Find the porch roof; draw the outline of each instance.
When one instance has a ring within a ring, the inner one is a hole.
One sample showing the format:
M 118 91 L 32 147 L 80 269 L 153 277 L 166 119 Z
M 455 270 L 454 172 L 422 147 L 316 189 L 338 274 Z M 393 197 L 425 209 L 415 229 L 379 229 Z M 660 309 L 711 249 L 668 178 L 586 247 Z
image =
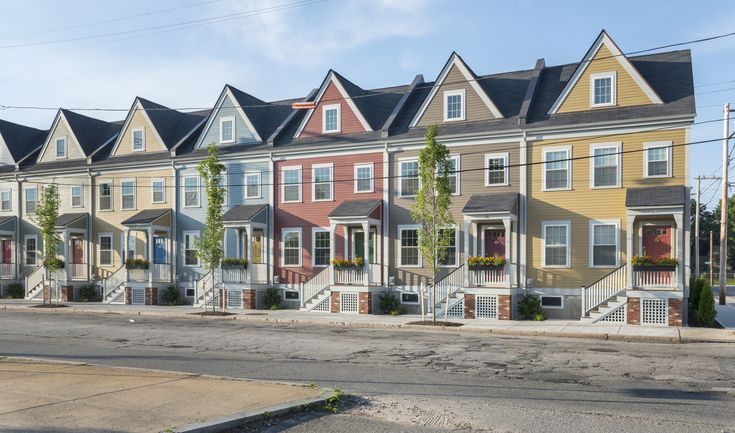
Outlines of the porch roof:
M 381 200 L 346 200 L 340 204 L 328 214 L 328 218 L 332 219 L 335 218 L 344 218 L 351 217 L 349 218 L 363 217 L 368 218 L 373 211 L 381 204 Z
M 629 188 L 626 193 L 626 208 L 649 207 L 678 206 L 684 206 L 688 200 L 688 194 L 686 186 L 663 186 L 640 188 Z
M 15 222 L 16 216 L 2 216 L 4 217 L 0 217 L 0 230 L 4 230 L 6 228 L 9 230 L 7 231 L 13 231 L 15 227 Z M 10 227 L 4 227 L 7 225 Z
M 496 193 L 494 194 L 480 194 L 472 195 L 461 211 L 465 214 L 507 212 L 513 214 L 517 214 L 518 200 L 518 193 Z
M 58 216 L 56 222 L 56 228 L 63 228 L 68 226 L 78 221 L 83 218 L 87 217 L 88 213 L 65 213 Z
M 260 213 L 268 208 L 268 204 L 255 204 L 251 205 L 238 205 L 233 207 L 223 214 L 223 221 L 226 223 L 233 223 L 240 222 L 244 223 L 249 222 L 255 218 Z
M 149 225 L 153 223 L 160 218 L 165 216 L 172 211 L 169 209 L 147 209 L 139 212 L 133 216 L 123 221 L 121 224 L 126 226 L 143 225 Z

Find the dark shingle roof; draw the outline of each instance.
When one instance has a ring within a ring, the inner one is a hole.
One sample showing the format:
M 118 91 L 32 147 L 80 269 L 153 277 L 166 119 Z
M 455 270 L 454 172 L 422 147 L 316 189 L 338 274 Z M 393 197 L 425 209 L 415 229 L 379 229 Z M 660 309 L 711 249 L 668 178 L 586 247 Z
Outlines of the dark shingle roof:
M 5 142 L 10 153 L 16 163 L 21 159 L 25 157 L 42 146 L 49 132 L 2 120 L 0 120 L 0 134 Z
M 161 217 L 172 211 L 169 209 L 149 209 L 141 211 L 129 218 L 125 220 L 120 224 L 124 225 L 137 225 L 150 224 Z
M 518 197 L 518 193 L 497 193 L 495 194 L 482 194 L 472 195 L 461 211 L 466 214 L 474 213 L 497 212 L 509 212 L 517 215 Z
M 203 122 L 205 117 L 200 112 L 196 113 L 185 113 L 174 110 L 147 100 L 138 96 L 140 102 L 167 149 L 170 149 L 189 134 L 196 126 Z
M 246 222 L 251 220 L 259 213 L 264 209 L 265 209 L 269 206 L 265 204 L 256 204 L 252 205 L 242 205 L 234 206 L 223 215 L 224 222 Z
M 245 113 L 252 124 L 263 141 L 267 140 L 270 136 L 289 114 L 292 110 L 289 103 L 268 103 L 228 85 L 228 87 L 237 101 L 237 103 Z
M 626 192 L 626 207 L 632 208 L 637 207 L 670 206 L 682 206 L 686 204 L 688 200 L 688 192 L 686 186 L 659 186 L 657 187 L 635 188 L 629 188 Z
M 351 217 L 368 217 L 372 211 L 381 204 L 381 200 L 375 200 L 346 200 L 339 205 L 328 214 L 328 218 Z
M 120 132 L 121 124 L 117 122 L 112 123 L 79 114 L 69 110 L 61 109 L 62 112 L 67 122 L 83 151 L 86 157 L 103 145 Z
M 11 220 L 15 220 L 16 216 L 4 216 L 0 217 L 0 226 L 1 226 L 11 221 Z
M 65 213 L 57 216 L 56 227 L 65 227 L 73 223 L 82 218 L 87 217 L 88 213 Z

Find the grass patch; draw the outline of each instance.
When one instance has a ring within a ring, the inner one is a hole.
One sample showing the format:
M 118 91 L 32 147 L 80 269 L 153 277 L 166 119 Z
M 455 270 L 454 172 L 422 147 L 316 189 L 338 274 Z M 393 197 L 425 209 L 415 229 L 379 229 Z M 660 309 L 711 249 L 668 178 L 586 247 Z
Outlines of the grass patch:
M 342 391 L 337 388 L 333 388 L 333 395 L 327 399 L 325 401 L 320 410 L 331 413 L 337 413 L 339 409 L 342 399 L 344 395 Z

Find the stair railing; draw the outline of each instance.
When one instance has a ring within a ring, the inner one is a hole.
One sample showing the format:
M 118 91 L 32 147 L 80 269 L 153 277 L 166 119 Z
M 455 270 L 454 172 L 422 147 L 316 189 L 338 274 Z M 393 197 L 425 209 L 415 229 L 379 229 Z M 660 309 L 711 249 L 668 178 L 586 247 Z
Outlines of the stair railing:
M 625 290 L 627 283 L 626 263 L 611 272 L 590 285 L 581 287 L 581 303 L 582 317 L 586 317 L 590 311 L 617 295 L 621 292 Z

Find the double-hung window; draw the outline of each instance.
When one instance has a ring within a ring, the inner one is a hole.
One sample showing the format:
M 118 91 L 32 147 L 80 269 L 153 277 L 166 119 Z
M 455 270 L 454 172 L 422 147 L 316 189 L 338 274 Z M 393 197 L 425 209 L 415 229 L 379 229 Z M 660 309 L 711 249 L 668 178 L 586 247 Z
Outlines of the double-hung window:
M 197 254 L 196 247 L 196 241 L 199 237 L 199 231 L 186 231 L 183 233 L 184 237 L 184 266 L 199 266 L 199 258 Z
M 333 199 L 333 165 L 331 164 L 326 164 L 314 165 L 312 169 L 313 190 L 312 201 L 328 201 Z
M 616 72 L 608 72 L 606 73 L 591 74 L 590 79 L 590 105 L 593 107 L 599 107 L 612 106 L 616 104 Z
M 460 155 L 453 155 L 448 157 L 448 181 L 449 187 L 451 194 L 456 195 L 460 193 Z
M 11 190 L 9 189 L 5 190 L 0 191 L 0 210 L 4 211 L 8 211 L 12 210 L 12 207 Z
M 571 147 L 566 147 L 562 148 L 551 148 L 543 150 L 543 190 L 547 191 L 554 190 L 567 190 L 571 189 L 571 165 L 570 161 L 571 153 Z
M 313 267 L 319 267 L 328 266 L 330 262 L 330 232 L 325 229 L 315 229 L 313 231 Z
M 341 128 L 340 111 L 341 111 L 339 103 L 338 104 L 330 105 L 323 106 L 322 110 L 323 120 L 323 133 L 336 133 L 340 132 Z
M 113 249 L 112 238 L 112 234 L 108 233 L 100 233 L 99 236 L 99 262 L 101 266 L 109 266 L 113 265 L 113 258 L 112 253 Z
M 601 144 L 599 145 L 592 145 L 591 150 L 592 162 L 591 183 L 591 187 L 596 188 L 620 187 L 620 144 Z
M 590 267 L 615 267 L 618 265 L 619 237 L 619 221 L 590 221 Z
M 165 203 L 165 178 L 155 178 L 157 179 L 152 179 L 151 184 L 152 203 Z
M 300 228 L 283 228 L 282 232 L 283 250 L 282 254 L 283 266 L 300 267 L 302 262 L 301 259 L 301 238 L 302 232 Z
M 200 191 L 199 176 L 187 176 L 183 178 L 184 207 L 196 207 L 200 206 Z
M 99 210 L 112 210 L 112 183 L 109 181 L 99 182 Z
M 25 238 L 25 265 L 32 266 L 37 264 L 37 239 L 36 235 L 26 235 Z
M 136 208 L 136 181 L 133 179 L 126 179 L 121 181 L 121 209 L 126 210 L 132 210 Z
M 400 247 L 399 252 L 399 264 L 403 267 L 421 267 L 421 259 L 419 250 L 418 235 L 418 226 L 398 226 Z
M 417 195 L 420 183 L 418 172 L 419 165 L 418 160 L 402 160 L 399 165 L 400 189 L 400 197 L 412 197 Z
M 672 142 L 654 142 L 652 143 L 644 143 L 645 153 L 645 173 L 646 177 L 671 177 L 671 150 Z
M 257 198 L 261 198 L 261 171 L 249 171 L 245 173 L 245 199 Z
M 66 139 L 67 138 L 63 137 L 61 138 L 57 138 L 56 141 L 56 157 L 57 159 L 61 159 L 66 158 Z
M 458 258 L 457 239 L 458 231 L 454 228 L 445 228 L 439 230 L 439 236 L 447 239 L 447 245 L 444 249 L 443 247 L 442 256 L 439 261 L 439 266 L 449 267 L 453 267 L 457 266 Z
M 485 182 L 485 186 L 503 186 L 508 185 L 508 153 L 485 154 L 485 165 L 486 171 Z
M 444 121 L 465 120 L 465 106 L 464 102 L 465 98 L 465 89 L 460 89 L 458 90 L 444 91 Z
M 354 188 L 356 193 L 374 192 L 373 167 L 373 163 L 369 163 L 367 164 L 356 164 L 354 169 L 355 177 L 355 184 Z
M 71 207 L 83 207 L 83 190 L 82 186 L 78 185 L 70 186 L 71 192 Z
M 132 151 L 141 151 L 145 149 L 145 136 L 143 128 L 139 128 L 132 131 Z
M 291 167 L 284 167 L 281 172 L 282 180 L 282 202 L 286 203 L 293 202 L 302 202 L 302 173 L 301 166 L 293 166 Z
M 220 118 L 220 143 L 222 144 L 235 143 L 235 116 L 231 116 L 227 117 Z
M 570 267 L 570 227 L 571 223 L 568 221 L 551 221 L 542 223 L 543 263 L 543 267 Z
M 34 188 L 29 188 L 25 189 L 25 205 L 26 213 L 31 214 L 35 214 L 37 205 L 37 187 L 32 187 Z

